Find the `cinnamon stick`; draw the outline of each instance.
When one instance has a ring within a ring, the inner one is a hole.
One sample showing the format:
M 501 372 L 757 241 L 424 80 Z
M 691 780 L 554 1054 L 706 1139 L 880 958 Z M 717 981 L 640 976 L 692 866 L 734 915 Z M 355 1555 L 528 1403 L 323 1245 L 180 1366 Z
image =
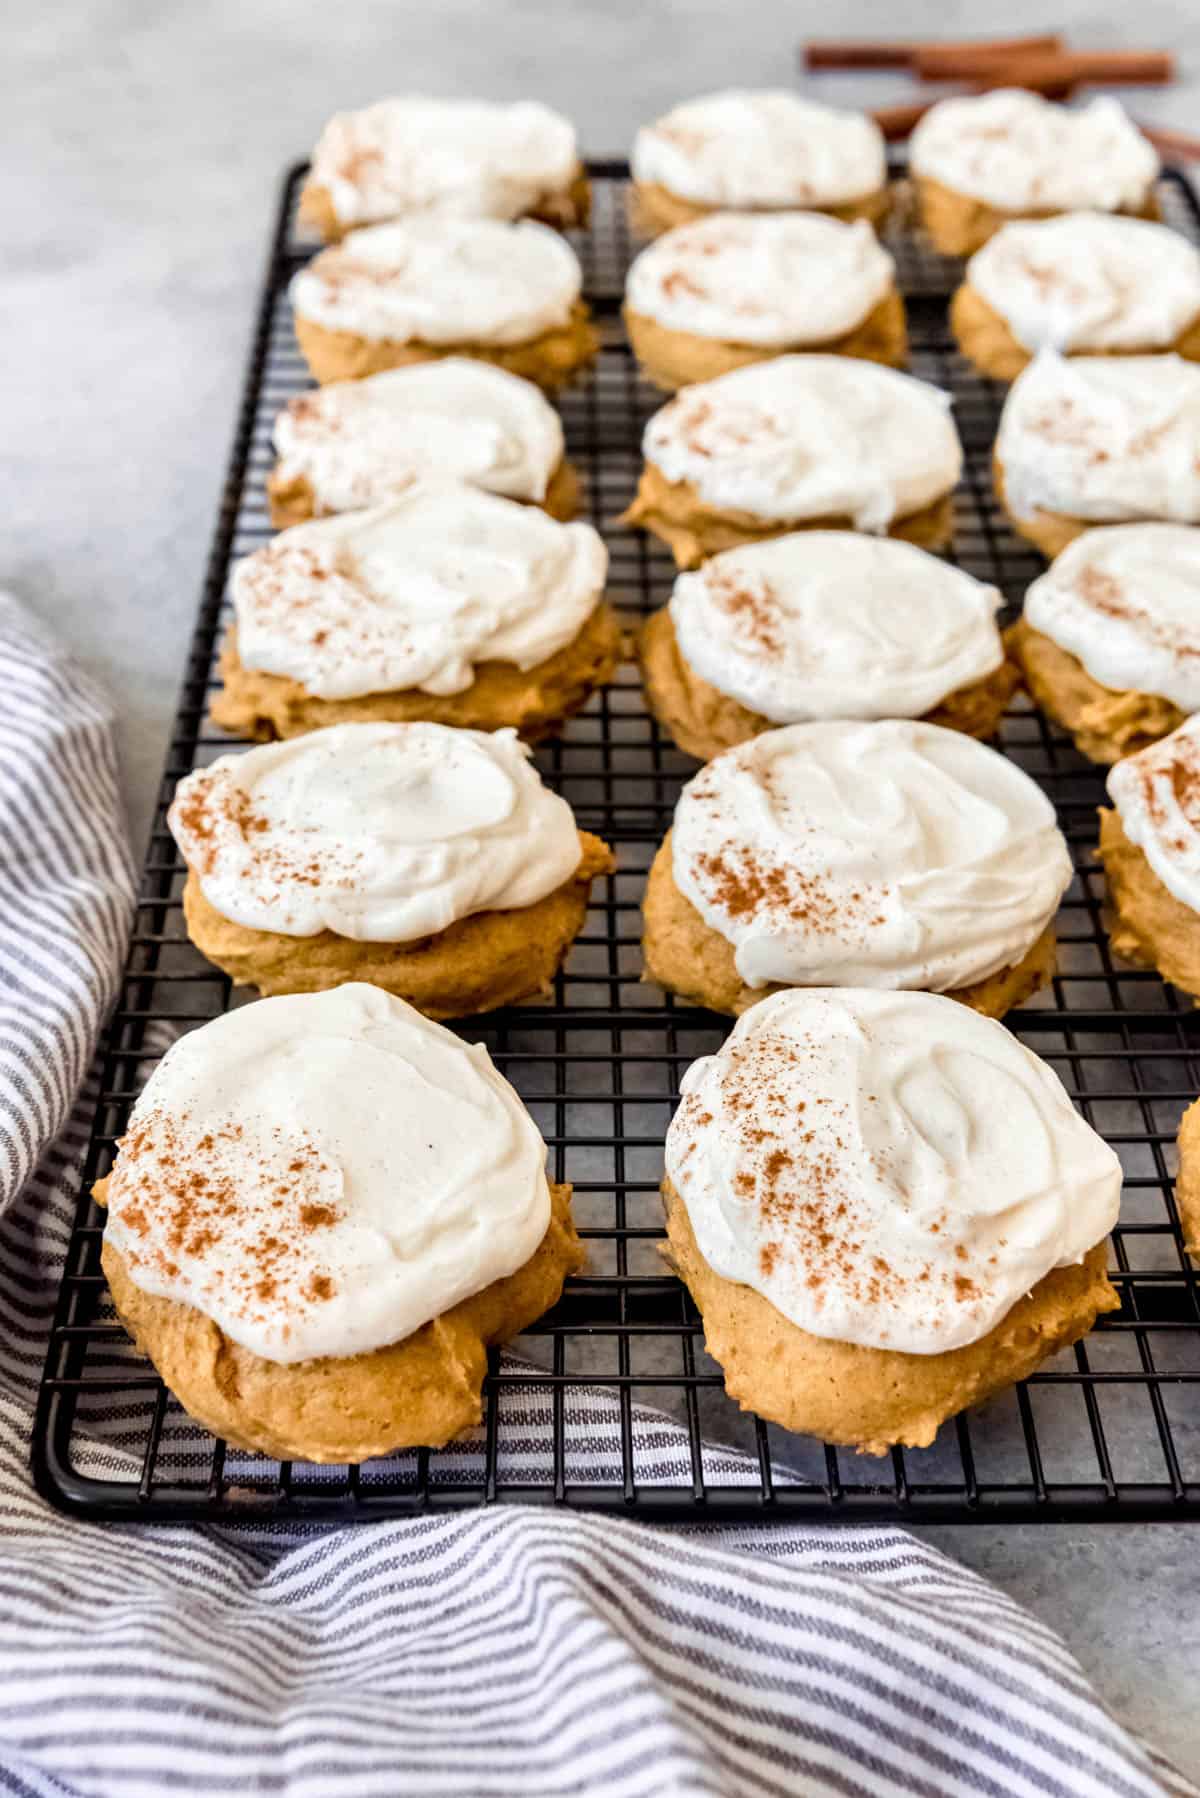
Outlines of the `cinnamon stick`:
M 1138 128 L 1166 161 L 1200 161 L 1200 138 L 1174 129 L 1152 125 L 1141 121 L 1134 121 Z
M 804 45 L 804 66 L 811 70 L 831 70 L 901 68 L 912 66 L 919 56 L 936 48 L 949 53 L 965 54 L 982 50 L 991 50 L 1012 55 L 1035 51 L 1055 51 L 1062 47 L 1062 38 L 1056 32 L 1022 37 L 935 44 L 924 40 L 893 41 L 881 40 L 812 40 Z
M 1164 85 L 1174 79 L 1174 58 L 1166 51 L 1129 51 L 1075 52 L 1058 49 L 1025 48 L 1019 54 L 993 45 L 970 47 L 940 45 L 918 50 L 912 65 L 921 80 L 995 80 L 1005 68 L 1020 63 L 1028 79 L 1098 85 Z
M 886 141 L 899 141 L 908 137 L 922 118 L 937 102 L 931 99 L 922 102 L 903 104 L 873 110 L 870 115 L 878 126 Z

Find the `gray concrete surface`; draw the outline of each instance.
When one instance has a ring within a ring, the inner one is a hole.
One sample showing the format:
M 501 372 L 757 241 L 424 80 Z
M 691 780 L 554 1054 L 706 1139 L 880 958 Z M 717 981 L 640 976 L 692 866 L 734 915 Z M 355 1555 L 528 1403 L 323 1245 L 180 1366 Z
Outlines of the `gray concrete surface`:
M 139 846 L 146 832 L 228 446 L 265 232 L 280 167 L 306 150 L 327 112 L 406 88 L 552 100 L 577 120 L 589 152 L 621 152 L 638 122 L 674 100 L 715 85 L 792 82 L 795 42 L 807 32 L 955 36 L 1046 27 L 1044 7 L 1027 0 L 992 7 L 930 0 L 842 7 L 834 16 L 813 1 L 725 0 L 513 0 L 508 5 L 396 0 L 217 0 L 200 7 L 173 0 L 97 0 L 32 8 L 7 20 L 0 176 L 4 229 L 3 520 L 0 579 L 52 622 L 117 699 L 130 823 Z M 1200 1774 L 1200 1531 L 1179 1527 L 930 1529 L 940 1546 L 993 1577 L 1063 1633 L 1118 1714 Z M 1156 0 L 1132 10 L 1062 2 L 1053 19 L 1091 45 L 1167 44 L 1184 58 L 1184 82 L 1167 92 L 1129 95 L 1133 111 L 1184 128 L 1195 127 L 1200 24 L 1193 12 Z M 886 77 L 824 77 L 815 90 L 850 104 L 887 104 L 904 84 Z

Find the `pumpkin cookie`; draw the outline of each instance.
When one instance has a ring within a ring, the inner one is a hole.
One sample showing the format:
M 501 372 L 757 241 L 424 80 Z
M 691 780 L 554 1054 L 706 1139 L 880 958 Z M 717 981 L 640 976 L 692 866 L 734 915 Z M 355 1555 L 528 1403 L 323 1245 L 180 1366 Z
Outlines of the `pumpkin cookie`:
M 923 226 L 940 254 L 969 256 L 1011 221 L 1084 210 L 1157 217 L 1154 187 L 1160 168 L 1158 155 L 1115 99 L 1099 97 L 1085 106 L 1066 108 L 1023 90 L 1006 89 L 975 96 L 953 96 L 934 105 L 913 130 L 908 158 Z
M 576 514 L 579 480 L 565 457 L 562 425 L 557 413 L 536 386 L 493 365 L 469 358 L 448 357 L 306 392 L 292 399 L 276 419 L 273 437 L 278 459 L 267 484 L 272 526 L 280 529 L 318 517 L 385 504 L 424 478 L 457 479 L 501 496 L 539 506 L 564 523 Z
M 561 115 L 534 101 L 503 105 L 477 101 L 406 96 L 381 101 L 362 110 L 334 115 L 325 126 L 315 148 L 300 202 L 300 218 L 332 242 L 356 228 L 413 216 L 481 217 L 509 221 L 526 215 L 561 228 L 586 224 L 589 210 L 588 180 L 579 158 L 574 127 Z
M 1052 559 L 1092 525 L 1157 520 L 1183 524 L 1200 523 L 1200 366 L 1175 355 L 1063 357 L 1045 350 L 1017 377 L 1006 399 L 996 440 L 993 471 L 996 494 L 1016 530 Z
M 602 601 L 608 555 L 597 533 L 586 523 L 559 524 L 537 509 L 460 485 L 432 482 L 416 484 L 388 505 L 294 526 L 236 566 L 231 586 L 238 627 L 226 639 L 220 662 L 223 685 L 210 710 L 219 727 L 248 737 L 293 736 L 334 723 L 428 720 L 486 730 L 512 725 L 529 741 L 549 733 L 609 679 L 621 651 L 615 615 Z
M 896 371 L 844 356 L 811 354 L 778 357 L 687 388 L 650 418 L 643 437 L 644 468 L 635 499 L 622 522 L 643 526 L 668 543 L 680 568 L 691 568 L 722 550 L 802 529 L 852 529 L 900 537 L 926 548 L 946 547 L 954 531 L 951 494 L 961 471 L 962 451 L 950 414 L 950 397 L 940 390 Z
M 231 1012 L 174 1043 L 137 1102 L 111 1174 L 95 1190 L 108 1212 L 102 1262 L 119 1316 L 187 1412 L 235 1445 L 282 1459 L 353 1463 L 411 1446 L 440 1446 L 479 1422 L 488 1346 L 518 1333 L 551 1307 L 584 1260 L 571 1218 L 569 1187 L 548 1187 L 544 1143 L 522 1103 L 485 1053 L 372 986 L 354 984 L 326 993 L 266 1000 Z
M 724 552 L 677 578 L 669 606 L 650 617 L 639 634 L 638 651 L 649 706 L 680 748 L 704 761 L 776 725 L 819 719 L 922 717 L 981 738 L 992 736 L 1020 678 L 994 620 L 1003 599 L 997 590 L 907 543 L 849 533 L 808 531 Z
M 1039 350 L 1052 349 L 1064 354 L 1140 355 L 1172 352 L 1200 361 L 1200 251 L 1176 232 L 1160 224 L 1114 215 L 1075 213 L 1043 221 L 1023 221 L 1005 225 L 972 259 L 950 305 L 951 327 L 964 354 L 987 376 L 1008 382 L 1016 378 Z
M 475 357 L 551 388 L 566 382 L 594 357 L 600 344 L 580 296 L 582 276 L 577 256 L 556 232 L 531 220 L 508 224 L 486 219 L 425 218 L 370 227 L 318 255 L 294 276 L 290 289 L 297 340 L 315 379 L 322 384 L 373 375 L 384 370 L 454 355 Z
M 681 1083 L 682 1100 L 667 1136 L 663 1188 L 671 1259 L 701 1312 L 707 1350 L 722 1367 L 729 1396 L 770 1422 L 866 1453 L 930 1445 L 944 1420 L 1024 1378 L 1120 1304 L 1106 1274 L 1105 1240 L 1118 1215 L 1122 1174 L 1117 1156 L 1076 1112 L 1056 1075 L 1001 1025 L 932 994 L 844 990 L 779 994 L 744 1015 L 718 1054 L 692 1064 Z
M 1191 718 L 1165 739 L 1118 763 L 1107 776 L 1107 790 L 1116 810 L 1101 809 L 1099 848 L 1113 914 L 1110 935 L 1113 951 L 1131 961 L 1154 968 L 1167 980 L 1200 1002 L 1200 719 Z
M 658 386 L 672 391 L 790 351 L 820 350 L 899 366 L 908 358 L 904 306 L 895 285 L 895 264 L 864 220 L 850 226 L 816 213 L 745 214 L 719 213 L 695 224 L 670 230 L 636 257 L 626 279 L 624 316 L 632 348 L 645 375 Z
M 468 732 L 428 723 L 342 725 L 223 758 L 181 781 L 168 815 L 169 826 L 189 869 L 183 904 L 190 937 L 198 948 L 236 981 L 268 994 L 316 991 L 365 979 L 438 1018 L 473 1015 L 547 991 L 585 919 L 592 879 L 615 866 L 606 844 L 577 830 L 568 804 L 544 788 L 514 731 Z
M 1194 1260 L 1200 1263 L 1200 1099 L 1192 1103 L 1183 1114 L 1178 1133 L 1178 1172 L 1175 1189 L 1176 1201 L 1183 1229 L 1185 1249 Z
M 1079 750 L 1096 762 L 1110 765 L 1171 733 L 1200 706 L 1200 529 L 1166 524 L 1132 524 L 1098 528 L 1082 535 L 1069 545 L 1026 594 L 1023 620 L 1012 631 L 1013 648 L 1037 704 L 1071 733 Z
M 865 219 L 878 225 L 886 215 L 888 204 L 886 151 L 880 128 L 865 114 L 828 108 L 781 90 L 729 90 L 683 103 L 637 133 L 632 156 L 632 209 L 635 228 L 646 237 L 704 217 L 715 211 L 821 211 L 845 220 Z
M 1014 763 L 963 734 L 923 722 L 838 722 L 795 725 L 765 733 L 715 758 L 683 788 L 669 833 L 652 866 L 643 907 L 646 976 L 692 1003 L 735 1015 L 781 986 L 864 986 L 942 991 L 975 1009 L 999 1016 L 1048 982 L 1054 967 L 1053 918 L 1073 868 L 1050 801 Z

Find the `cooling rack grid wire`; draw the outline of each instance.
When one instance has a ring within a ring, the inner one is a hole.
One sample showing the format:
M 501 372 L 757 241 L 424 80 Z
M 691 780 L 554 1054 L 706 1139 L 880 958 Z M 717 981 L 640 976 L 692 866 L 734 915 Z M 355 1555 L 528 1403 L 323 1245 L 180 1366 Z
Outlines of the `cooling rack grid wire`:
M 269 538 L 265 491 L 273 415 L 308 382 L 285 301 L 288 276 L 315 248 L 295 228 L 301 166 L 286 177 L 226 487 L 147 859 L 118 1011 L 107 1036 L 98 1109 L 37 1412 L 33 1463 L 40 1490 L 75 1513 L 104 1519 L 365 1518 L 517 1499 L 606 1509 L 663 1520 L 874 1517 L 958 1521 L 1175 1518 L 1200 1515 L 1200 1289 L 1183 1251 L 1172 1189 L 1175 1132 L 1182 1108 L 1200 1091 L 1200 1019 L 1172 988 L 1112 960 L 1100 916 L 1104 882 L 1093 856 L 1102 779 L 1038 713 L 1020 704 L 1004 722 L 1001 745 L 1054 798 L 1077 868 L 1059 918 L 1060 969 L 1050 990 L 1008 1022 L 1061 1076 L 1086 1117 L 1120 1152 L 1127 1180 L 1111 1257 L 1122 1310 L 1020 1387 L 944 1428 L 932 1449 L 861 1458 L 761 1424 L 727 1401 L 689 1298 L 659 1258 L 661 1145 L 682 1070 L 724 1039 L 724 1021 L 674 1003 L 640 981 L 639 905 L 646 869 L 693 763 L 671 747 L 648 714 L 631 665 L 537 759 L 544 776 L 618 852 L 618 872 L 598 884 L 586 926 L 551 1001 L 464 1024 L 523 1095 L 549 1143 L 552 1176 L 571 1179 L 590 1265 L 549 1316 L 491 1368 L 478 1438 L 443 1451 L 406 1454 L 355 1469 L 280 1464 L 225 1448 L 188 1421 L 114 1321 L 99 1268 L 100 1218 L 86 1191 L 108 1167 L 137 1091 L 172 1034 L 247 1001 L 187 943 L 181 916 L 182 867 L 163 820 L 177 778 L 230 747 L 207 717 L 231 562 Z M 604 344 L 593 372 L 561 397 L 568 452 L 584 479 L 586 511 L 609 542 L 613 603 L 632 619 L 665 603 L 674 573 L 665 550 L 615 523 L 636 485 L 642 425 L 661 400 L 639 380 L 620 327 L 619 298 L 630 253 L 624 164 L 593 163 L 594 221 L 576 240 Z M 956 501 L 955 559 L 1016 602 L 1042 563 L 1009 531 L 992 495 L 988 464 L 1003 390 L 975 374 L 955 351 L 945 316 L 958 271 L 901 224 L 890 234 L 910 315 L 913 372 L 951 390 L 967 459 Z M 1200 242 L 1200 212 L 1184 179 L 1169 173 L 1161 187 L 1167 219 Z M 664 1411 L 683 1427 L 676 1437 L 638 1418 L 642 1406 Z M 743 1462 L 709 1443 L 747 1448 Z

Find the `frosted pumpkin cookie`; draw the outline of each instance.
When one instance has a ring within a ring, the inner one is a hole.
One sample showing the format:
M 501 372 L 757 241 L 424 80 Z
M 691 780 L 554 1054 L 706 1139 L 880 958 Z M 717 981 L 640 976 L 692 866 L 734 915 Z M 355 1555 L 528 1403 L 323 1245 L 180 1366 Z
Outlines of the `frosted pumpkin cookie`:
M 1120 1305 L 1106 1274 L 1105 1240 L 1117 1219 L 1122 1175 L 1117 1155 L 1076 1112 L 1056 1075 L 1001 1025 L 935 995 L 839 989 L 779 994 L 743 1016 L 718 1054 L 693 1063 L 681 1082 L 681 1103 L 667 1135 L 663 1188 L 671 1259 L 701 1312 L 707 1350 L 721 1366 L 730 1398 L 785 1428 L 878 1455 L 895 1445 L 926 1447 L 944 1420 L 1022 1379 Z
M 322 384 L 367 376 L 384 370 L 453 355 L 473 356 L 551 388 L 570 379 L 597 354 L 598 340 L 581 297 L 581 270 L 575 253 L 555 231 L 529 220 L 511 224 L 485 219 L 426 218 L 369 227 L 319 254 L 293 277 L 290 290 L 297 341 L 316 380 Z
M 704 761 L 776 725 L 828 718 L 924 718 L 981 737 L 992 736 L 1020 678 L 994 620 L 1003 596 L 948 563 L 910 544 L 847 532 L 806 531 L 722 552 L 676 580 L 669 605 L 650 617 L 639 634 L 638 651 L 649 706 L 680 748 Z
M 605 843 L 577 830 L 569 804 L 545 788 L 514 731 L 479 733 L 430 723 L 342 725 L 221 759 L 180 782 L 167 821 L 189 869 L 182 902 L 190 937 L 199 949 L 236 981 L 268 994 L 322 990 L 349 981 L 366 979 L 438 1019 L 476 1014 L 547 991 L 585 919 L 592 879 L 616 865 Z
M 622 522 L 643 526 L 668 543 L 680 568 L 691 568 L 719 551 L 804 528 L 849 529 L 899 536 L 931 549 L 948 545 L 954 528 L 951 494 L 961 472 L 962 454 L 947 393 L 896 371 L 837 354 L 781 356 L 687 388 L 650 418 L 643 437 L 644 467 L 635 499 Z
M 300 219 L 314 226 L 326 240 L 336 241 L 355 228 L 418 215 L 489 218 L 508 221 L 526 215 L 563 228 L 587 223 L 589 196 L 586 175 L 579 158 L 574 128 L 563 116 L 534 101 L 505 105 L 476 101 L 404 96 L 383 100 L 361 110 L 334 115 L 325 126 L 315 148 L 300 203 Z
M 227 636 L 219 664 L 223 683 L 210 711 L 218 726 L 245 737 L 288 737 L 335 723 L 427 720 L 489 731 L 509 724 L 531 741 L 555 729 L 610 677 L 620 652 L 620 634 L 613 612 L 602 600 L 608 555 L 598 534 L 586 523 L 559 524 L 537 509 L 458 484 L 423 481 L 386 505 L 294 526 L 235 566 L 231 590 L 237 625 Z
M 1188 524 L 1200 523 L 1200 366 L 1176 356 L 1060 356 L 1048 351 L 1040 353 L 1016 379 L 1005 402 L 995 445 L 993 472 L 996 493 L 1016 530 L 1051 559 L 1092 525 L 1151 520 Z
M 1015 378 L 1039 350 L 1052 349 L 1064 354 L 1122 355 L 1172 352 L 1200 360 L 1200 251 L 1169 227 L 1138 219 L 1082 211 L 1043 221 L 1023 221 L 1005 225 L 969 261 L 964 282 L 952 297 L 950 315 L 953 331 L 965 355 L 985 374 L 1007 382 Z
M 828 108 L 783 90 L 727 90 L 682 103 L 636 134 L 632 158 L 634 223 L 648 237 L 716 211 L 804 210 L 829 212 L 843 219 L 883 220 L 888 204 L 885 142 L 877 125 L 865 114 Z
M 632 348 L 646 376 L 660 387 L 672 390 L 795 350 L 820 350 L 901 366 L 908 357 L 904 305 L 895 285 L 895 264 L 864 220 L 850 225 L 818 213 L 720 214 L 667 232 L 635 258 L 626 280 L 624 316 Z
M 579 481 L 565 457 L 560 417 L 536 386 L 495 366 L 470 358 L 448 357 L 306 392 L 292 399 L 276 419 L 273 438 L 278 460 L 267 481 L 272 525 L 279 528 L 327 515 L 384 504 L 423 478 L 454 479 L 524 503 L 536 504 L 564 522 L 575 515 Z
M 94 1191 L 108 1212 L 101 1260 L 120 1319 L 187 1411 L 205 1427 L 236 1445 L 282 1459 L 354 1463 L 409 1446 L 440 1446 L 479 1422 L 488 1346 L 519 1333 L 552 1306 L 584 1260 L 571 1218 L 569 1187 L 547 1185 L 545 1145 L 523 1105 L 480 1045 L 470 1045 L 372 985 L 352 984 L 328 993 L 270 999 L 238 1009 L 177 1040 L 136 1103 L 112 1172 Z
M 1160 166 L 1157 153 L 1116 100 L 1102 96 L 1079 108 L 1057 105 L 1025 90 L 1006 89 L 975 96 L 950 97 L 933 106 L 917 125 L 910 140 L 909 161 L 922 223 L 940 253 L 959 256 L 976 252 L 998 229 L 1016 218 L 1040 218 L 1078 210 L 1158 216 L 1154 188 Z
M 1107 776 L 1107 791 L 1115 809 L 1101 808 L 1099 850 L 1105 872 L 1112 915 L 1110 938 L 1113 951 L 1131 961 L 1157 969 L 1164 979 L 1200 1001 L 1200 718 L 1191 718 L 1170 735 L 1118 763 Z
M 1183 1114 L 1178 1133 L 1178 1172 L 1175 1189 L 1176 1202 L 1182 1226 L 1185 1250 L 1200 1263 L 1200 1099 L 1191 1104 Z
M 1022 619 L 1011 633 L 1012 646 L 1036 703 L 1071 733 L 1079 750 L 1096 762 L 1110 764 L 1169 734 L 1200 707 L 1200 528 L 1168 524 L 1128 524 L 1089 530 L 1070 544 L 1027 592 Z
M 769 731 L 716 757 L 683 788 L 672 826 L 652 865 L 643 907 L 646 976 L 690 1002 L 735 1015 L 781 986 L 866 986 L 943 991 L 972 1008 L 998 1017 L 1048 982 L 1055 964 L 1054 913 L 1073 872 L 1067 848 L 1046 795 L 1014 763 L 965 735 L 924 722 L 806 723 Z

